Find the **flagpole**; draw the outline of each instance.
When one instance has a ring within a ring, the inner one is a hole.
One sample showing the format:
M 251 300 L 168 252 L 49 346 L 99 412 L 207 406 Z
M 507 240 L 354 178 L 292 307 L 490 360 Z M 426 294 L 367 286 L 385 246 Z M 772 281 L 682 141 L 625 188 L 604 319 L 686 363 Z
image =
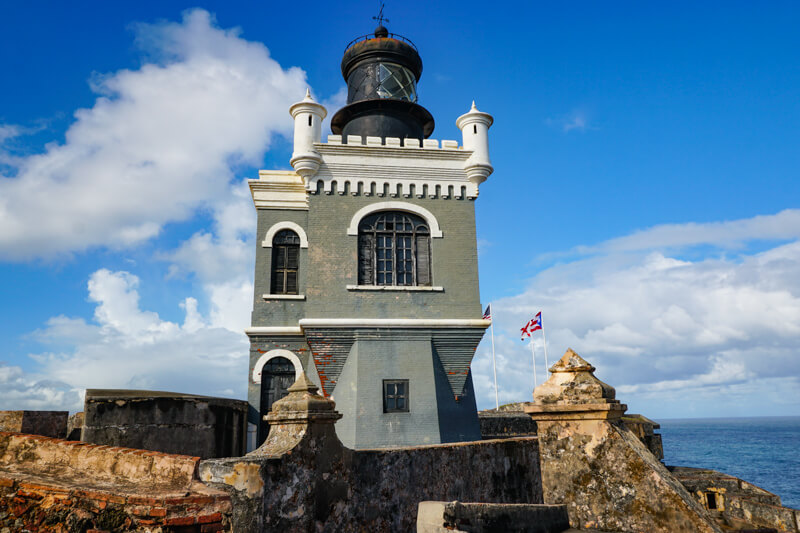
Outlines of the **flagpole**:
M 489 303 L 490 318 L 492 321 L 490 328 L 491 335 L 492 349 L 492 353 L 493 367 L 495 390 L 496 404 L 496 408 L 499 412 L 499 404 L 498 389 L 496 367 L 495 349 L 495 345 L 493 331 L 493 311 Z
M 542 331 L 544 347 L 544 352 L 546 368 L 546 372 L 549 372 L 549 366 L 547 352 L 547 346 L 545 332 L 543 325 L 541 329 Z
M 538 387 L 538 382 L 536 370 L 536 368 L 534 346 L 533 338 L 531 337 L 530 345 L 531 347 L 533 365 L 534 379 L 534 388 Z

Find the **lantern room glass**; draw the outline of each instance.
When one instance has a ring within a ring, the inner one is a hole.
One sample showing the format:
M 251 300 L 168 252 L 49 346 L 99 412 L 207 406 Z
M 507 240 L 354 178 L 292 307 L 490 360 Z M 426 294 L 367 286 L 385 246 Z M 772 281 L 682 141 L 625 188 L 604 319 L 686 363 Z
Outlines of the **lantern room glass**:
M 399 65 L 391 63 L 378 63 L 378 77 L 379 85 L 376 91 L 381 98 L 396 99 L 406 100 L 412 102 L 417 102 L 416 85 L 416 81 L 414 75 L 407 69 Z

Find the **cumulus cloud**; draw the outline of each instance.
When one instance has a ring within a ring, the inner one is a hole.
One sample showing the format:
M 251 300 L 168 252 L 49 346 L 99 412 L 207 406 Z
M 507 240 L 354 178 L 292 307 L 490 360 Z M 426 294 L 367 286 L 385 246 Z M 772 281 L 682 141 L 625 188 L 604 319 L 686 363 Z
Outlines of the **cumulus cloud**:
M 38 363 L 39 372 L 47 377 L 46 381 L 37 382 L 36 376 L 26 374 L 18 367 L 0 366 L 0 383 L 11 389 L 12 395 L 4 395 L 4 402 L 16 409 L 25 407 L 82 409 L 82 392 L 87 388 L 139 388 L 224 396 L 245 397 L 248 349 L 247 338 L 240 331 L 233 331 L 214 325 L 212 320 L 198 313 L 196 299 L 187 298 L 180 304 L 186 313 L 183 324 L 162 320 L 156 312 L 140 309 L 138 287 L 140 282 L 137 276 L 123 271 L 114 272 L 101 268 L 91 275 L 87 285 L 89 301 L 95 304 L 94 321 L 88 322 L 83 319 L 60 316 L 51 318 L 43 328 L 32 335 L 51 350 L 29 355 Z
M 13 366 L 0 362 L 0 388 L 4 392 L 0 397 L 0 410 L 50 410 L 54 409 L 67 410 L 79 410 L 82 402 L 82 391 L 67 384 L 44 379 L 39 379 L 35 376 L 27 374 L 18 366 Z
M 553 266 L 536 275 L 521 294 L 494 302 L 494 308 L 501 401 L 529 400 L 532 388 L 531 351 L 518 340 L 518 328 L 541 309 L 547 331 L 550 365 L 570 346 L 598 368 L 597 375 L 617 388 L 622 401 L 660 416 L 701 416 L 779 414 L 795 414 L 800 406 L 800 282 L 800 239 L 777 245 L 761 253 L 713 254 L 702 260 L 688 261 L 658 248 L 680 243 L 703 242 L 727 247 L 738 229 L 742 238 L 773 240 L 792 236 L 786 227 L 794 213 L 788 210 L 776 215 L 728 223 L 672 225 L 665 234 L 660 227 L 634 234 L 636 245 L 618 246 L 628 241 L 626 236 L 595 246 L 596 255 Z M 474 366 L 476 380 L 483 384 L 481 404 L 488 407 L 494 404 L 490 346 L 484 339 Z M 540 383 L 543 378 L 543 348 L 540 336 L 536 341 Z
M 306 86 L 305 72 L 297 68 L 282 69 L 263 44 L 245 41 L 237 31 L 218 28 L 209 12 L 197 9 L 185 13 L 181 23 L 137 24 L 137 44 L 146 56 L 141 68 L 94 76 L 90 87 L 98 96 L 92 108 L 78 110 L 63 143 L 50 143 L 41 154 L 5 159 L 0 171 L 0 259 L 17 260 L 83 250 L 93 246 L 124 247 L 156 236 L 166 222 L 187 219 L 199 207 L 212 208 L 231 195 L 234 170 L 240 164 L 258 165 L 274 134 L 290 134 L 292 124 L 286 109 L 303 96 Z M 0 137 L 7 139 L 20 133 L 15 126 L 2 126 Z

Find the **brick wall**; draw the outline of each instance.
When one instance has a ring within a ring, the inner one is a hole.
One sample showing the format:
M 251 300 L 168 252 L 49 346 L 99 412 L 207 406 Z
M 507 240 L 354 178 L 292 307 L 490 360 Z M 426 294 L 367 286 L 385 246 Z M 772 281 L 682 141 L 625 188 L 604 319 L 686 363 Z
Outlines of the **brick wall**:
M 208 488 L 196 480 L 195 473 L 199 458 L 124 448 L 103 446 L 30 435 L 0 432 L 0 530 L 12 531 L 71 532 L 97 531 L 188 532 L 206 533 L 229 530 L 231 500 L 225 493 Z

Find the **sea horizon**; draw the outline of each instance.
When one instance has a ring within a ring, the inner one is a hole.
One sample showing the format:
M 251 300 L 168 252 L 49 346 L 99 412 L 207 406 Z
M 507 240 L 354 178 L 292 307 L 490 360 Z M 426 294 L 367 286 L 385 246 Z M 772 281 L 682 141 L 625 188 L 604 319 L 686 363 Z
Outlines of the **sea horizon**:
M 765 416 L 757 417 L 661 418 L 652 420 L 660 424 L 664 451 L 664 464 L 671 466 L 684 466 L 711 469 L 740 478 L 779 496 L 784 506 L 800 509 L 800 455 L 797 450 L 800 442 L 800 416 Z

